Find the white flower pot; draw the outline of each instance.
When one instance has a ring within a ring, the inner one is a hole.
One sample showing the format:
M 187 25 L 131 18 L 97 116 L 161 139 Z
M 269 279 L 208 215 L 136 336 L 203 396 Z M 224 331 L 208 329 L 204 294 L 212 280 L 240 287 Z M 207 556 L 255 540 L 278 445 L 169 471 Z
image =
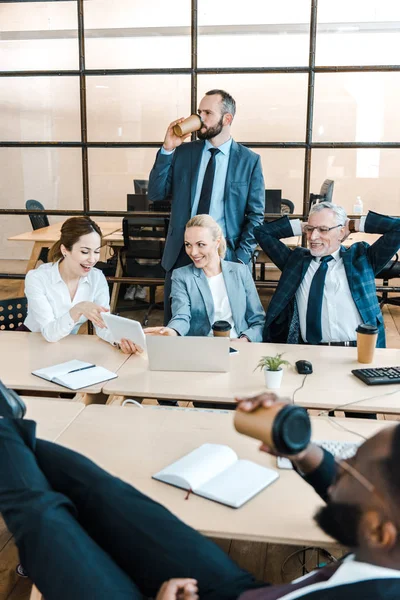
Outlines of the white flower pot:
M 271 371 L 267 369 L 264 368 L 265 382 L 266 387 L 270 389 L 275 389 L 280 388 L 282 380 L 283 374 L 283 370 L 281 367 L 279 370 L 275 371 Z

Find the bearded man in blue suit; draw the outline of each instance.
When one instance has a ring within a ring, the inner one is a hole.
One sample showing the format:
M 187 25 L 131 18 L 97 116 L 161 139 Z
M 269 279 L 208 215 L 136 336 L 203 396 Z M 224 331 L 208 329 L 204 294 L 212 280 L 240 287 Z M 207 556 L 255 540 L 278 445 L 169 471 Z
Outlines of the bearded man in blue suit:
M 362 323 L 377 326 L 378 332 L 377 347 L 386 347 L 383 318 L 376 294 L 375 277 L 400 248 L 400 219 L 381 215 L 371 211 L 364 217 L 349 220 L 344 209 L 332 203 L 323 202 L 313 206 L 306 223 L 284 217 L 256 228 L 255 236 L 261 247 L 282 272 L 278 286 L 268 308 L 263 336 L 265 342 L 305 343 L 327 345 L 356 346 L 356 327 Z M 382 235 L 371 245 L 365 242 L 357 242 L 346 248 L 341 244 L 348 234 L 362 232 Z M 308 242 L 308 249 L 300 247 L 290 250 L 281 239 L 306 233 Z
M 158 153 L 149 178 L 148 197 L 155 202 L 164 201 L 168 196 L 172 198 L 171 216 L 162 263 L 166 273 L 164 292 L 164 324 L 171 319 L 170 295 L 172 270 L 191 263 L 184 249 L 184 234 L 186 223 L 197 214 L 210 214 L 221 227 L 227 242 L 227 261 L 250 263 L 256 244 L 253 231 L 255 227 L 263 222 L 265 203 L 265 187 L 262 172 L 260 156 L 233 140 L 230 131 L 236 108 L 235 100 L 225 90 L 210 90 L 201 101 L 198 112 L 203 124 L 197 133 L 198 141 L 183 143 L 188 136 L 178 137 L 172 128 L 184 119 L 179 119 L 169 124 L 162 148 Z

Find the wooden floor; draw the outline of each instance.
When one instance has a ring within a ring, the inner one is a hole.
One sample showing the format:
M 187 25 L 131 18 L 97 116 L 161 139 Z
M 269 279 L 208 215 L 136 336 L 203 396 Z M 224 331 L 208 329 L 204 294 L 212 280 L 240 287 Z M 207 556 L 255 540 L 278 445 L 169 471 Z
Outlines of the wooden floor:
M 280 583 L 292 580 L 318 565 L 325 563 L 329 560 L 323 550 L 313 548 L 305 551 L 296 547 L 289 546 L 246 542 L 233 540 L 215 540 L 236 562 L 253 573 L 257 578 L 274 583 Z M 28 600 L 30 595 L 31 583 L 29 579 L 24 579 L 16 574 L 15 569 L 18 562 L 18 555 L 14 544 L 2 520 L 0 518 L 0 600 Z M 393 348 L 400 348 L 400 307 L 390 306 L 385 306 L 383 311 L 384 315 L 387 340 L 387 346 Z M 18 280 L 0 280 L 0 299 L 14 298 L 19 284 Z M 21 261 L 0 261 L 0 272 L 24 272 L 25 264 Z M 149 326 L 162 324 L 163 316 L 162 311 L 156 310 L 151 314 Z M 123 315 L 141 320 L 145 314 L 145 310 L 123 311 Z M 268 305 L 271 295 L 267 290 L 262 292 L 262 301 L 265 307 Z M 334 554 L 339 557 L 342 551 L 339 547 Z M 162 290 L 160 290 L 157 299 L 162 300 Z M 121 304 L 129 305 L 129 302 L 121 300 Z M 145 403 L 152 403 L 150 399 Z M 386 415 L 388 419 L 393 417 Z M 190 403 L 181 403 L 187 405 Z

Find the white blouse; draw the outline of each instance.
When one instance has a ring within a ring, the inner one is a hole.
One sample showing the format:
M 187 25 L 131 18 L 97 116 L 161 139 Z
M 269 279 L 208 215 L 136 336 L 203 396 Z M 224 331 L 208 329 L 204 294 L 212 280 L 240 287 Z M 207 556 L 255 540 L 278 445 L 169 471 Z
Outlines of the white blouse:
M 214 309 L 214 322 L 219 320 L 228 321 L 231 325 L 232 328 L 230 334 L 230 338 L 237 338 L 238 336 L 235 327 L 231 307 L 222 271 L 220 274 L 211 277 L 207 277 L 207 279 L 213 299 Z M 210 335 L 213 335 L 211 330 Z
M 50 342 L 56 342 L 70 334 L 76 334 L 81 325 L 88 320 L 83 316 L 75 323 L 68 311 L 81 301 L 90 301 L 109 309 L 109 290 L 107 282 L 103 274 L 100 270 L 93 268 L 87 276 L 81 278 L 73 300 L 71 301 L 69 289 L 59 273 L 59 262 L 56 263 L 47 263 L 34 270 L 28 272 L 25 279 L 25 292 L 28 302 L 28 313 L 24 325 L 33 332 L 41 332 L 44 338 Z M 97 335 L 106 341 L 112 343 L 111 335 L 108 329 L 95 327 Z

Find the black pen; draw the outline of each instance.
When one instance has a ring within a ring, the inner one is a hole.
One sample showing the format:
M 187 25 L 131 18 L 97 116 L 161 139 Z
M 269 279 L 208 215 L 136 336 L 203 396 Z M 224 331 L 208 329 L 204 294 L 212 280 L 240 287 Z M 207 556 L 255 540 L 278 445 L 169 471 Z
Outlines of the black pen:
M 71 374 L 72 373 L 81 371 L 93 368 L 97 365 L 93 364 L 92 365 L 81 368 L 76 369 L 68 372 L 67 374 Z

